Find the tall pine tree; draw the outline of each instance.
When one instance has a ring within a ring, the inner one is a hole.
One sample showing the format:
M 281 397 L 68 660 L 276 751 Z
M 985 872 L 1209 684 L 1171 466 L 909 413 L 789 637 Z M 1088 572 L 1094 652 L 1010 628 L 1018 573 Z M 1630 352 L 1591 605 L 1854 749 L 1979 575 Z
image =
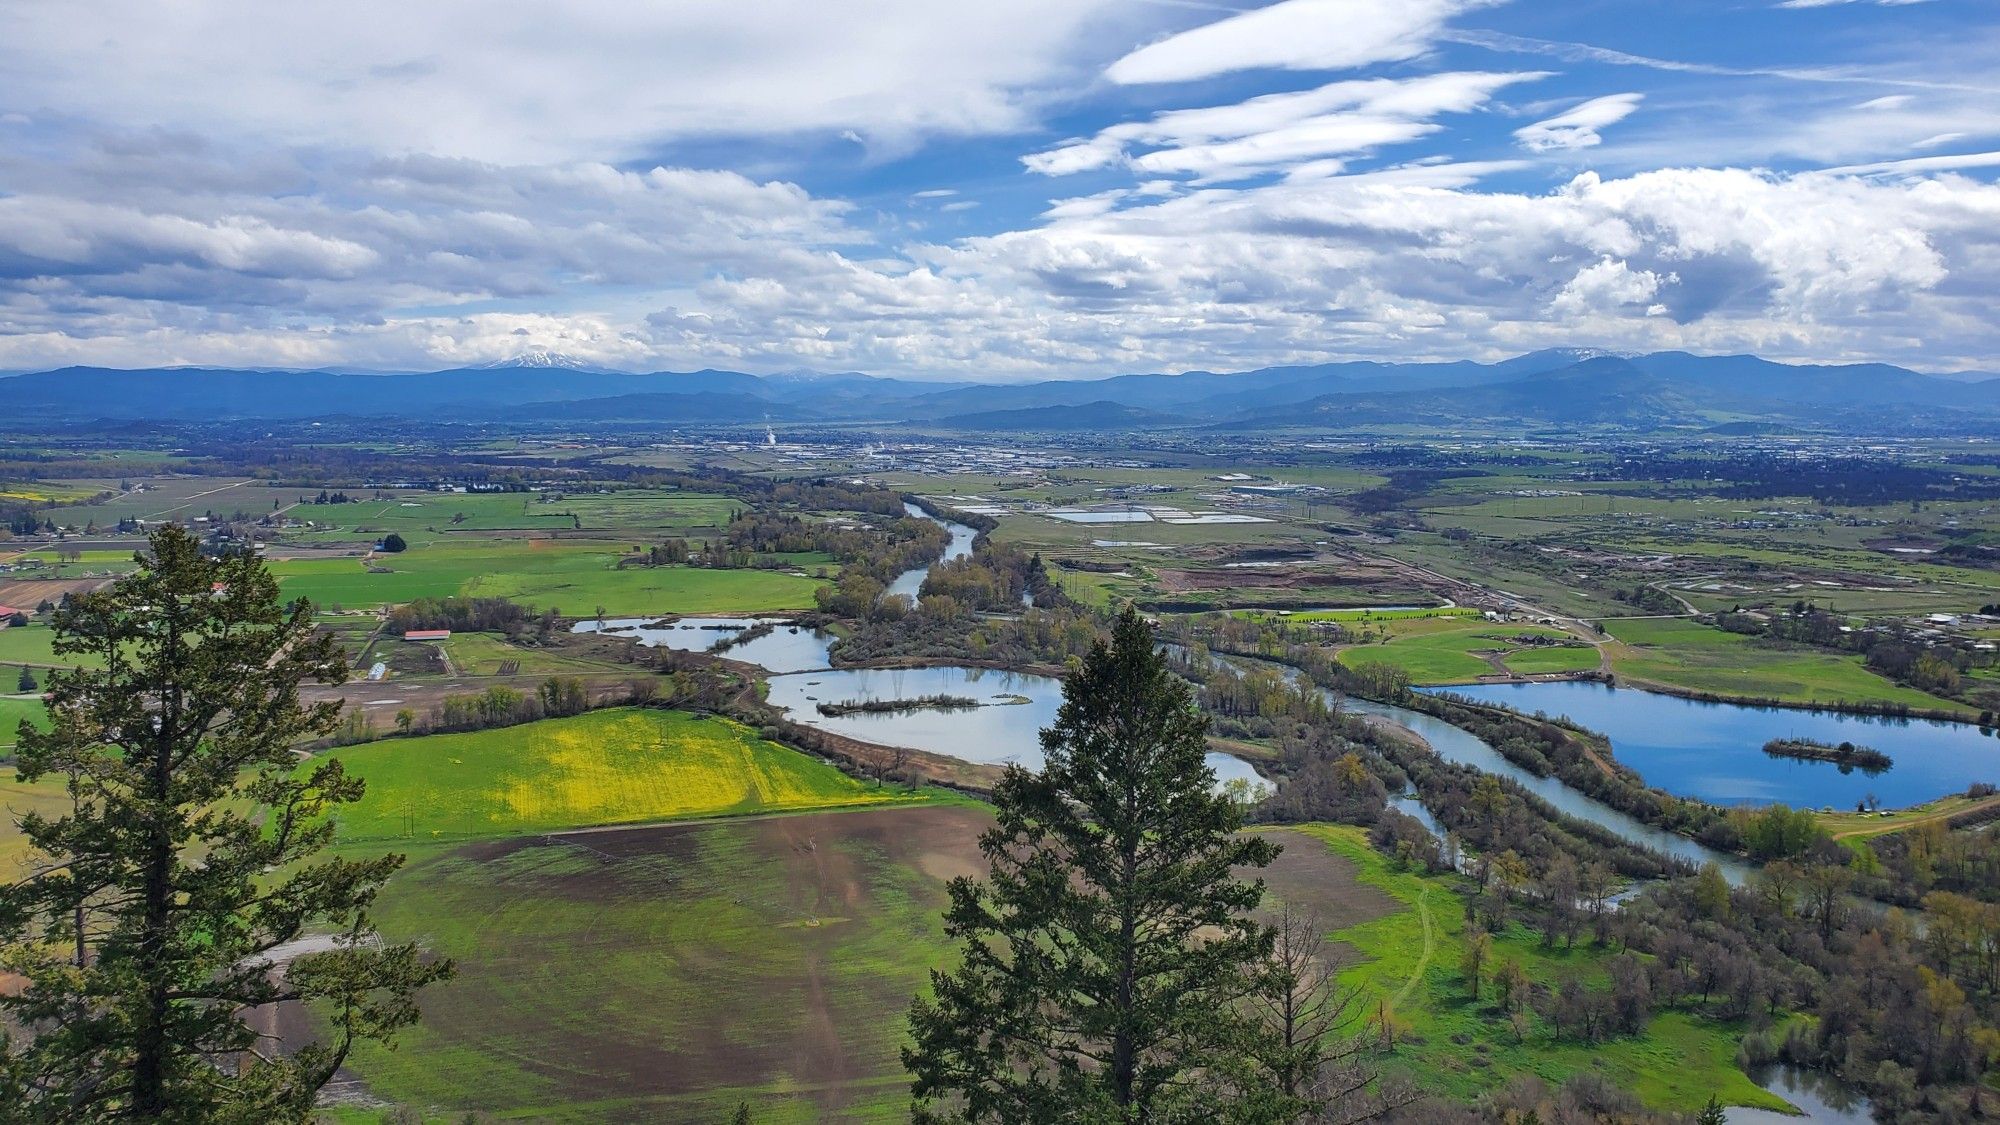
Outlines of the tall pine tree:
M 0 1121 L 300 1122 L 357 1039 L 385 1037 L 416 1018 L 415 991 L 452 971 L 409 945 L 380 946 L 365 911 L 402 856 L 356 859 L 319 857 L 333 833 L 325 812 L 359 798 L 363 786 L 330 760 L 297 777 L 293 744 L 332 731 L 340 705 L 302 702 L 301 683 L 343 681 L 346 664 L 330 637 L 316 634 L 308 602 L 280 606 L 276 581 L 252 555 L 206 558 L 194 537 L 172 526 L 154 534 L 140 570 L 104 591 L 70 599 L 55 615 L 55 650 L 82 665 L 48 675 L 48 730 L 22 727 L 16 761 L 21 778 L 66 777 L 73 807 L 67 815 L 22 818 L 37 866 L 25 880 L 0 888 L 0 968 L 23 977 L 26 987 L 0 995 L 0 1014 L 17 1032 L 0 1044 Z M 253 1010 L 286 1001 L 311 1001 L 331 1018 L 328 1041 L 280 1051 L 249 1020 Z M 335 932 L 331 948 L 284 961 L 280 948 L 310 926 Z
M 1204 759 L 1207 721 L 1157 651 L 1151 628 L 1129 609 L 1065 684 L 1063 706 L 1042 739 L 1046 762 L 1040 773 L 1010 767 L 994 792 L 998 823 L 980 841 L 990 872 L 984 883 L 961 877 L 950 884 L 946 931 L 963 945 L 960 968 L 932 974 L 933 997 L 912 1004 L 913 1047 L 904 1050 L 920 1121 L 1081 1122 L 1256 1121 L 1288 1115 L 1273 1091 L 1243 1088 L 1228 1077 L 1247 1073 L 1267 1031 L 1246 1015 L 1242 999 L 1260 986 L 1272 934 L 1248 916 L 1262 896 L 1262 883 L 1239 879 L 1236 869 L 1266 866 L 1278 851 L 1269 841 L 1240 835 L 1241 813 L 1217 788 Z

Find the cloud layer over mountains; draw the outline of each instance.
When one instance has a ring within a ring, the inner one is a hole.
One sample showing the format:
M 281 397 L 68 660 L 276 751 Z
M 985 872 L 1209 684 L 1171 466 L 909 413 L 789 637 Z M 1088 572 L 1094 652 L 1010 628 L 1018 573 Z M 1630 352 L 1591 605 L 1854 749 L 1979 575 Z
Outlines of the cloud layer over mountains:
M 183 363 L 435 367 L 549 347 L 628 367 L 853 368 L 908 375 L 1044 376 L 1171 368 L 1237 368 L 1344 357 L 1487 358 L 1558 343 L 1892 361 L 1936 369 L 1990 366 L 2000 344 L 1991 301 L 2000 291 L 2000 95 L 1976 60 L 2000 42 L 2000 21 L 1939 4 L 1755 10 L 1676 4 L 1677 19 L 1750 21 L 1769 61 L 1688 59 L 1700 35 L 1593 46 L 1608 26 L 1563 27 L 1551 8 L 1456 0 L 1287 0 L 1234 14 L 1181 3 L 1025 3 L 980 7 L 885 3 L 863 19 L 825 5 L 572 5 L 510 13 L 455 3 L 329 12 L 206 0 L 184 5 L 96 4 L 105 20 L 75 20 L 44 4 L 0 10 L 0 160 L 0 368 Z M 1842 55 L 1858 27 L 1877 32 L 1866 56 Z

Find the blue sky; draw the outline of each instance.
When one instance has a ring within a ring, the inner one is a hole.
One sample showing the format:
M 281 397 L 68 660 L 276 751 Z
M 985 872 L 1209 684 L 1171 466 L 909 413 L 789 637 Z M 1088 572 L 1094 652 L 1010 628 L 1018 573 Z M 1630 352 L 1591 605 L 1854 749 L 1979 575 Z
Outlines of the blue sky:
M 974 6 L 924 2 L 570 3 L 502 9 L 465 0 L 320 6 L 89 0 L 0 6 L 0 369 L 186 363 L 419 369 L 554 349 L 626 369 L 860 370 L 911 376 L 1016 379 L 1365 358 L 1494 358 L 1546 346 L 1746 351 L 1799 360 L 1890 360 L 1929 370 L 2000 369 L 2000 9 L 1986 0 L 1288 0 L 1266 5 L 1180 0 L 1021 0 Z

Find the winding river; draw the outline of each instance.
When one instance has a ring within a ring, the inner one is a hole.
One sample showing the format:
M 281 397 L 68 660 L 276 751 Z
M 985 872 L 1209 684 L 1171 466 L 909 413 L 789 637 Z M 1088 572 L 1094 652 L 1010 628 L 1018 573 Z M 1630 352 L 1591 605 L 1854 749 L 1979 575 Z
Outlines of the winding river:
M 1341 696 L 1316 685 L 1300 671 L 1287 665 L 1259 661 L 1287 676 L 1292 682 L 1319 691 L 1326 700 L 1354 714 L 1374 716 L 1399 725 L 1423 738 L 1441 758 L 1511 780 L 1565 813 L 1599 825 L 1628 842 L 1697 864 L 1716 863 L 1731 884 L 1741 885 L 1754 869 L 1742 858 L 1648 824 L 1572 788 L 1554 777 L 1540 777 L 1506 759 L 1498 750 L 1469 732 L 1426 714 L 1397 706 Z M 1249 661 L 1234 657 L 1228 659 L 1241 665 Z
M 905 501 L 904 508 L 910 516 L 929 519 L 946 528 L 951 533 L 951 539 L 939 561 L 950 561 L 970 556 L 978 531 L 972 527 L 932 516 L 914 504 Z M 916 600 L 930 566 L 922 566 L 903 572 L 886 589 L 885 596 L 903 595 Z

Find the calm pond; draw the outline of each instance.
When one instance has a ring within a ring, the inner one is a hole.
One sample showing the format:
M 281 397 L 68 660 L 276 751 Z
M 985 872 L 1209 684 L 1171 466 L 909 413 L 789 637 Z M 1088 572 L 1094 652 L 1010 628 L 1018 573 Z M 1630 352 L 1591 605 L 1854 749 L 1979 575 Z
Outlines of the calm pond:
M 1678 795 L 1726 805 L 1783 802 L 1795 806 L 1852 809 L 1872 793 L 1886 809 L 1905 807 L 1966 790 L 1974 782 L 2000 783 L 2000 739 L 1982 734 L 1977 726 L 1920 719 L 1900 719 L 1695 701 L 1658 693 L 1586 682 L 1540 682 L 1524 684 L 1482 684 L 1441 690 L 1525 712 L 1562 716 L 1610 738 L 1616 759 L 1637 771 L 1647 782 Z M 1848 741 L 1885 752 L 1895 764 L 1874 776 L 1857 769 L 1844 773 L 1836 764 L 1772 757 L 1761 750 L 1767 740 L 1802 737 L 1833 744 Z
M 773 676 L 769 681 L 769 702 L 786 710 L 793 721 L 876 744 L 907 747 L 982 764 L 1017 763 L 1033 769 L 1043 762 L 1038 734 L 1053 721 L 1061 701 L 1062 683 L 1054 678 L 982 668 L 933 666 L 908 669 L 840 669 Z M 983 705 L 973 710 L 880 712 L 828 716 L 818 713 L 817 703 L 907 699 L 942 694 L 978 699 Z M 1206 761 L 1222 783 L 1238 778 L 1261 784 L 1262 780 L 1248 763 L 1227 755 L 1209 753 Z
M 1727 1110 L 1727 1122 L 1731 1125 L 1861 1125 L 1874 1121 L 1868 1099 L 1847 1089 L 1839 1079 L 1827 1074 L 1785 1066 L 1755 1068 L 1748 1073 L 1761 1087 L 1784 1098 L 1798 1108 L 1800 1114 L 1787 1114 L 1762 1108 L 1733 1107 Z
M 648 618 L 606 618 L 602 623 L 592 620 L 577 623 L 572 630 L 636 638 L 643 646 L 704 653 L 719 640 L 763 623 L 774 624 L 774 632 L 733 646 L 723 653 L 727 658 L 757 665 L 774 672 L 794 672 L 827 667 L 831 636 L 791 624 L 784 618 L 682 617 L 658 627 L 648 627 Z

